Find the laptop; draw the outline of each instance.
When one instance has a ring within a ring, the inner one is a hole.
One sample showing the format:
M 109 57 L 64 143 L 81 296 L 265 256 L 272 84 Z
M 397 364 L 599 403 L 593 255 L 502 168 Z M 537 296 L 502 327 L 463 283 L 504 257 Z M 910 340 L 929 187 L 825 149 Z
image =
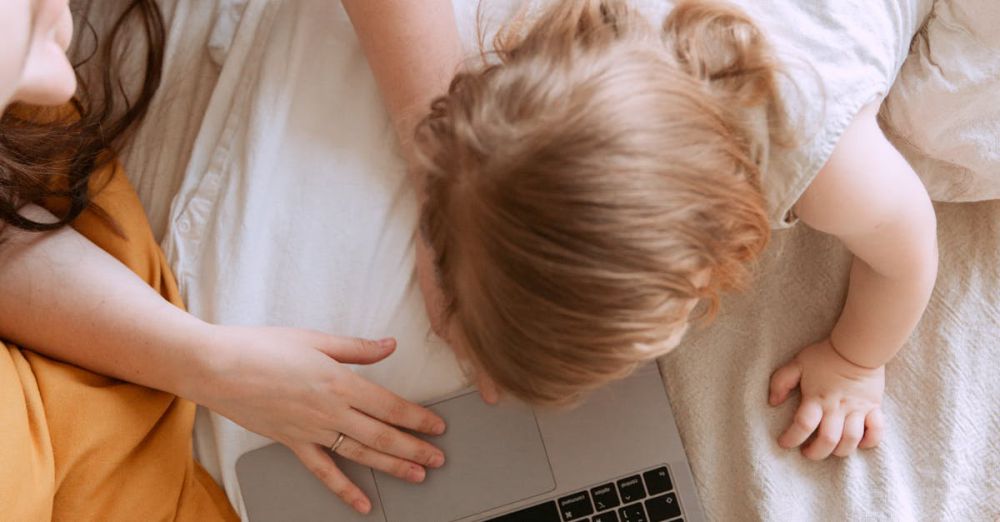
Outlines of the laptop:
M 475 390 L 465 390 L 425 405 L 447 420 L 447 434 L 429 439 L 446 453 L 446 466 L 429 471 L 423 484 L 412 484 L 335 456 L 338 466 L 370 497 L 374 509 L 366 516 L 357 514 L 324 487 L 285 446 L 274 444 L 242 455 L 235 467 L 249 521 L 347 522 L 354 521 L 421 522 L 628 522 L 700 521 L 705 518 L 656 364 L 646 364 L 631 376 L 591 394 L 584 403 L 570 410 L 535 409 L 509 398 L 494 406 L 484 404 Z

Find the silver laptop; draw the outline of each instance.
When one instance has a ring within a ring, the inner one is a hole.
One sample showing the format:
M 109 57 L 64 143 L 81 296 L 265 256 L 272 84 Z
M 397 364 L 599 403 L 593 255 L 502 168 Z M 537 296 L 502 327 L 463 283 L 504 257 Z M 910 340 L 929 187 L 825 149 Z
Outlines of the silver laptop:
M 427 438 L 444 451 L 448 462 L 441 469 L 429 470 L 424 484 L 411 484 L 335 456 L 338 465 L 371 499 L 374 507 L 367 517 L 355 513 L 322 485 L 284 446 L 276 444 L 242 455 L 235 467 L 250 522 L 287 521 L 311 522 L 372 521 L 405 522 L 612 522 L 700 521 L 704 518 L 688 464 L 656 364 L 648 364 L 627 379 L 612 384 L 591 395 L 585 403 L 571 410 L 537 410 L 509 399 L 496 406 L 485 405 L 475 390 L 467 390 L 426 405 L 445 419 L 449 428 L 444 436 Z

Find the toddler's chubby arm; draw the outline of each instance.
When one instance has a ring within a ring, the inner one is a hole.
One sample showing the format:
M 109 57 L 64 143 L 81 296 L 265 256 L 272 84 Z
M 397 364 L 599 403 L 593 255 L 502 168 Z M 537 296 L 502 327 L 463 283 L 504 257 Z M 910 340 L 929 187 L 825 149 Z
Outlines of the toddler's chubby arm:
M 877 103 L 864 108 L 846 131 L 826 165 L 795 207 L 799 217 L 809 226 L 837 237 L 855 254 L 846 302 L 840 317 L 827 339 L 803 349 L 788 363 L 776 371 L 771 378 L 769 403 L 782 404 L 797 385 L 803 398 L 790 427 L 779 437 L 779 444 L 786 449 L 802 445 L 803 456 L 820 460 L 830 455 L 847 456 L 858 446 L 865 448 L 877 445 L 882 435 L 883 423 L 880 406 L 884 385 L 884 364 L 894 357 L 915 328 L 929 300 L 937 274 L 938 258 L 935 215 L 927 192 L 913 170 L 886 139 L 876 123 Z

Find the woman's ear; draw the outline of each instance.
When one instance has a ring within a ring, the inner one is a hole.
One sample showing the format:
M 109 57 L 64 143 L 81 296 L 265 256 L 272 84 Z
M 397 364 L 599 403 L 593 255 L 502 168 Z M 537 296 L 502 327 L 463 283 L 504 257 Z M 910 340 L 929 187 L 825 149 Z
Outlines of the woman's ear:
M 22 76 L 14 95 L 14 101 L 37 105 L 57 105 L 67 102 L 76 92 L 76 75 L 66 53 L 72 38 L 73 30 L 72 16 L 68 4 L 62 6 L 58 12 L 52 14 L 55 18 L 51 24 L 43 24 L 35 28 L 35 33 L 26 59 Z

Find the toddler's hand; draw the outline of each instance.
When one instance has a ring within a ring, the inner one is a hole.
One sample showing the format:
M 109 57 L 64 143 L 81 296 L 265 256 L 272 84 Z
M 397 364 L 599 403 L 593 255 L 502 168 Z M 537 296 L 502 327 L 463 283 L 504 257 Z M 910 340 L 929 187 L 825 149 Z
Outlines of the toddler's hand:
M 874 369 L 858 366 L 840 356 L 828 339 L 803 349 L 789 362 L 775 371 L 771 376 L 769 402 L 773 407 L 782 404 L 796 387 L 800 387 L 801 401 L 792 423 L 778 439 L 779 446 L 786 448 L 801 446 L 815 433 L 814 439 L 802 448 L 802 454 L 809 459 L 820 460 L 832 454 L 842 457 L 852 454 L 856 448 L 875 448 L 882 436 L 884 421 L 880 406 L 884 388 L 884 366 Z
M 476 385 L 483 400 L 488 404 L 498 404 L 501 394 L 498 387 L 492 379 L 484 373 L 479 373 L 476 378 Z

